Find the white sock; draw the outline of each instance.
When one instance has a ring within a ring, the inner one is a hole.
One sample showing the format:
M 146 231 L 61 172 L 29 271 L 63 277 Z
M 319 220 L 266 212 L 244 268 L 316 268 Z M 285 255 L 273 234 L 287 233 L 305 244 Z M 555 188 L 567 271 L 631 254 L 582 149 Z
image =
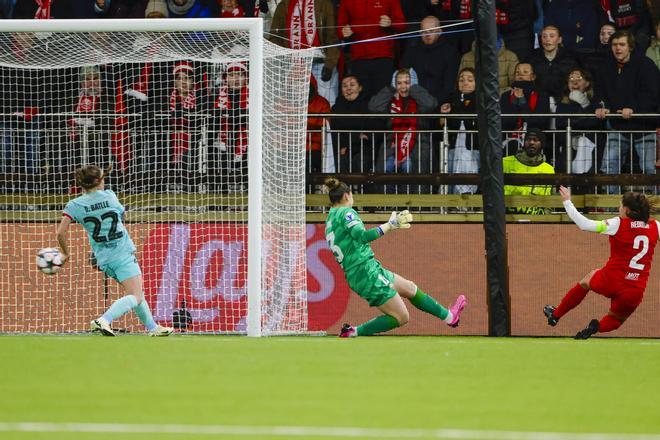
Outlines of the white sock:
M 451 311 L 449 309 L 448 312 L 447 317 L 443 320 L 447 323 L 451 323 L 454 318 L 454 317 Z

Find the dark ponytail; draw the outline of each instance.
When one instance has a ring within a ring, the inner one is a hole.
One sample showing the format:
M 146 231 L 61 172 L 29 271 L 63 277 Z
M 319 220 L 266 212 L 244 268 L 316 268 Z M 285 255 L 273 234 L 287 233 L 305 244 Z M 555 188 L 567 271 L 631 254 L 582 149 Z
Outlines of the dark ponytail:
M 336 178 L 330 177 L 325 180 L 324 184 L 328 189 L 328 193 L 331 205 L 334 205 L 340 202 L 343 198 L 344 194 L 352 192 L 348 185 L 347 185 Z
M 644 194 L 632 192 L 628 192 L 623 195 L 622 201 L 622 205 L 628 209 L 628 215 L 631 219 L 648 223 L 649 221 L 651 211 L 655 204 L 649 200 Z
M 98 186 L 111 170 L 112 166 L 111 165 L 105 170 L 96 165 L 87 165 L 77 169 L 76 168 L 75 175 L 76 184 L 85 190 L 89 190 Z

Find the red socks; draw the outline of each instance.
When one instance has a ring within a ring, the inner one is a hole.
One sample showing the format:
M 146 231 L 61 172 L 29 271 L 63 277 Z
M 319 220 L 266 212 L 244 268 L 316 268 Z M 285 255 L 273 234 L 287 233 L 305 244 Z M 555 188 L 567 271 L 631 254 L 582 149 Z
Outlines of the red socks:
M 553 317 L 560 318 L 563 316 L 582 302 L 589 290 L 585 289 L 578 283 L 571 289 L 567 293 L 564 297 L 561 302 L 553 313 Z
M 622 324 L 622 322 L 612 316 L 608 314 L 603 317 L 599 322 L 599 332 L 602 333 L 609 332 L 618 329 Z

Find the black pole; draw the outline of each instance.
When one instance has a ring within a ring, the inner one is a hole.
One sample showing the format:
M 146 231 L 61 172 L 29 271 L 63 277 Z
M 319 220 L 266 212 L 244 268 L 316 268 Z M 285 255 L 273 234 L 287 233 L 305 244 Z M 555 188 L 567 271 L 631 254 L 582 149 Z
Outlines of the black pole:
M 490 336 L 510 336 L 510 301 L 508 285 L 505 209 L 503 185 L 502 150 L 499 93 L 496 15 L 494 0 L 473 0 L 473 10 L 476 44 L 477 102 L 479 140 L 481 169 L 480 173 L 483 198 L 485 241 L 487 272 L 487 300 L 489 312 L 489 327 L 488 331 Z

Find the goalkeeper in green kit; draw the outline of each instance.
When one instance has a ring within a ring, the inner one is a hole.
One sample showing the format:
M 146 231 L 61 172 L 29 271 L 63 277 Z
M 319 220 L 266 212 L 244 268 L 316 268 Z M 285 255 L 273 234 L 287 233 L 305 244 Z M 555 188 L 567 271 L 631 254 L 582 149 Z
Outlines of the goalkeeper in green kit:
M 325 234 L 326 240 L 337 261 L 343 269 L 347 281 L 351 289 L 368 302 L 370 306 L 377 308 L 384 314 L 356 327 L 345 323 L 339 336 L 346 337 L 367 336 L 388 331 L 406 324 L 409 319 L 409 313 L 402 299 L 406 298 L 417 308 L 443 320 L 451 327 L 458 327 L 461 314 L 467 302 L 464 295 L 460 295 L 448 310 L 422 291 L 412 282 L 382 267 L 379 261 L 375 259 L 369 243 L 395 229 L 406 229 L 411 227 L 412 215 L 407 211 L 393 212 L 388 222 L 367 231 L 358 214 L 353 208 L 353 197 L 349 186 L 334 178 L 328 178 L 324 183 L 328 187 L 331 206 L 326 223 Z

